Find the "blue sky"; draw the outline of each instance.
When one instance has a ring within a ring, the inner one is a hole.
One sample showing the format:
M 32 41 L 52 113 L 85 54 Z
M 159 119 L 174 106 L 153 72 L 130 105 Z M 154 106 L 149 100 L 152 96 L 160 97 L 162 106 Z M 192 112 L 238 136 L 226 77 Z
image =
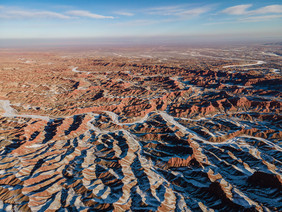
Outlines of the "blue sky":
M 165 36 L 169 37 L 186 36 L 197 36 L 205 38 L 226 36 L 235 37 L 276 38 L 282 38 L 282 4 L 281 0 L 259 1 L 191 1 L 177 0 L 173 1 L 161 0 L 148 0 L 138 1 L 122 0 L 118 1 L 108 0 L 99 1 L 73 0 L 50 0 L 46 1 L 28 0 L 0 0 L 0 39 L 15 38 L 85 38 L 108 37 L 152 37 Z

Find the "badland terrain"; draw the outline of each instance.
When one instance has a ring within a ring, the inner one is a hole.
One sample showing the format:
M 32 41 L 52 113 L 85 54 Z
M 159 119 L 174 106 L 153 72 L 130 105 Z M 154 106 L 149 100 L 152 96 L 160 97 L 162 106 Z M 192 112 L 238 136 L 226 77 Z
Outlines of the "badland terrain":
M 37 50 L 19 49 L 0 49 L 0 208 L 4 211 L 282 211 L 281 88 L 282 46 L 278 44 L 209 48 L 175 47 L 87 48 Z

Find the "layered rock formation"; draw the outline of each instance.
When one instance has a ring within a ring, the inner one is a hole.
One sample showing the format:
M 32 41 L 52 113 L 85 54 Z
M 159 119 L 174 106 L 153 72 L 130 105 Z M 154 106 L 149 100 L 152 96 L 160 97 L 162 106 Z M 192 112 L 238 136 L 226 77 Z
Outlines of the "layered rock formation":
M 160 62 L 160 58 L 134 60 L 124 57 L 94 56 L 89 53 L 72 54 L 62 57 L 62 52 L 40 53 L 16 53 L 2 52 L 0 71 L 0 208 L 5 211 L 213 211 L 282 211 L 281 196 L 282 184 L 281 169 L 282 165 L 281 136 L 281 74 L 269 71 L 268 63 L 260 64 L 261 68 L 247 71 L 235 66 L 224 68 L 228 62 L 222 59 L 208 63 L 208 59 L 190 57 L 185 61 L 178 61 L 174 58 Z

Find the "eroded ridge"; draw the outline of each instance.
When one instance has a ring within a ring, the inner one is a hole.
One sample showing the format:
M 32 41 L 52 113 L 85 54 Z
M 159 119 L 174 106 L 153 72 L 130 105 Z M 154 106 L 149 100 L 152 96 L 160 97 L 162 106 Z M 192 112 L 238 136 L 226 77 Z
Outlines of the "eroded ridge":
M 198 62 L 205 59 L 187 58 L 188 62 L 181 61 L 181 65 L 166 60 L 166 64 L 156 64 L 160 59 L 142 59 L 132 62 L 132 58 L 82 58 L 72 55 L 69 59 L 65 57 L 61 58 L 59 53 L 36 56 L 29 55 L 29 61 L 38 61 L 33 63 L 14 62 L 12 57 L 6 58 L 0 70 L 2 86 L 0 92 L 0 209 L 6 211 L 204 211 L 210 210 L 221 211 L 278 211 L 282 209 L 281 193 L 282 189 L 281 118 L 281 76 L 275 72 L 267 72 L 269 61 L 259 64 L 259 69 L 250 71 L 232 69 L 237 67 L 222 68 L 227 62 L 213 61 L 199 66 Z M 47 69 L 46 57 L 54 64 L 53 68 Z M 6 67 L 14 67 L 13 72 L 7 71 Z

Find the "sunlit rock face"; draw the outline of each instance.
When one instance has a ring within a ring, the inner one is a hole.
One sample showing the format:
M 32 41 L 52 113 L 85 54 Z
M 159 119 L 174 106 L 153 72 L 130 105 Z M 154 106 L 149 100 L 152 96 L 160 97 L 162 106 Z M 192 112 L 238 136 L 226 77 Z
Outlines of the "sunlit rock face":
M 238 57 L 238 50 L 214 49 L 213 53 L 206 49 L 166 49 L 162 51 L 141 49 L 127 50 L 119 50 L 120 57 L 111 57 L 112 50 L 96 53 L 84 51 L 55 51 L 47 53 L 15 52 L 2 51 L 0 57 L 0 210 L 7 211 L 209 211 L 282 211 L 281 195 L 282 189 L 281 169 L 282 165 L 281 136 L 281 74 L 276 71 L 281 69 L 281 60 L 275 56 L 259 54 L 260 51 L 269 52 L 268 47 L 240 49 L 242 58 L 252 57 L 251 61 L 230 61 L 230 55 Z M 151 53 L 152 59 L 142 57 L 145 50 Z

